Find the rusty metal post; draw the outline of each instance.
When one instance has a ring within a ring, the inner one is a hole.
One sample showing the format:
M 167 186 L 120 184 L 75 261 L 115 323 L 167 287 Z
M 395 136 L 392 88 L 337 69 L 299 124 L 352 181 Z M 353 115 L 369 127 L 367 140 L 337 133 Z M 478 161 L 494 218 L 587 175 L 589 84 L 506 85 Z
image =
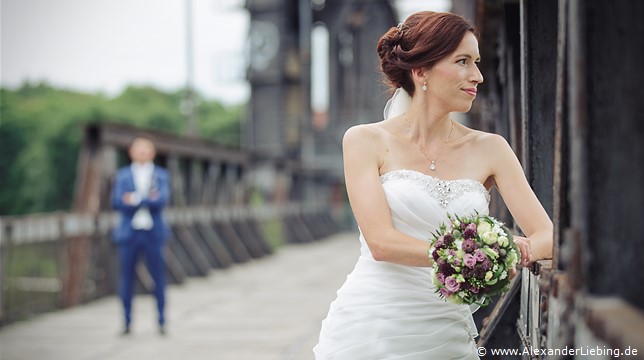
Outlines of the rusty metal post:
M 173 206 L 187 206 L 187 201 L 184 190 L 184 178 L 180 168 L 180 162 L 179 157 L 175 154 L 170 154 L 168 157 L 168 171 L 170 175 L 171 179 L 171 201 Z
M 210 205 L 216 204 L 217 189 L 221 167 L 219 166 L 218 162 L 214 160 L 207 161 L 205 172 L 205 178 L 203 188 L 203 203 Z
M 91 214 L 95 216 L 99 214 L 101 207 L 101 171 L 102 165 L 101 160 L 100 128 L 91 126 L 86 128 L 85 140 L 80 153 L 77 168 L 77 179 L 78 183 L 74 201 L 74 211 L 81 214 Z M 74 306 L 83 300 L 85 282 L 88 274 L 91 252 L 91 241 L 87 235 L 76 235 L 68 238 L 63 236 L 65 244 L 66 260 L 65 264 L 66 268 L 62 277 L 63 288 L 61 301 L 64 307 Z M 61 234 L 64 233 L 64 224 L 62 224 Z
M 199 158 L 188 160 L 189 191 L 188 189 L 189 205 L 203 205 L 203 187 L 204 169 L 203 162 Z
M 569 196 L 572 200 L 570 209 L 571 213 L 570 223 L 571 227 L 570 236 L 565 239 L 572 247 L 570 263 L 576 265 L 569 268 L 572 286 L 576 289 L 584 288 L 585 281 L 584 274 L 588 274 L 588 262 L 585 250 L 589 248 L 578 242 L 588 238 L 588 214 L 590 204 L 586 201 L 589 200 L 587 158 L 587 119 L 586 96 L 587 92 L 586 65 L 585 32 L 584 1 L 576 0 L 570 0 L 568 23 L 569 29 L 568 65 L 569 85 L 568 92 L 570 141 L 570 183 Z
M 552 202 L 553 196 L 552 192 L 554 148 L 555 107 L 557 52 L 557 41 L 558 5 L 557 0 L 529 1 L 523 0 L 521 4 L 522 12 L 521 21 L 522 33 L 521 49 L 522 69 L 521 76 L 522 82 L 523 154 L 522 163 L 529 181 L 539 199 L 550 216 L 553 212 Z
M 0 219 L 0 324 L 3 324 L 7 320 L 8 314 L 8 304 L 6 292 L 8 278 L 7 275 L 7 266 L 9 259 L 9 252 L 11 251 L 12 239 L 12 224 L 4 219 Z
M 585 261 L 588 279 L 585 283 L 590 294 L 618 296 L 644 310 L 644 273 L 641 269 L 644 250 L 644 222 L 642 216 L 644 209 L 644 149 L 642 144 L 644 104 L 641 93 L 644 77 L 641 61 L 644 56 L 644 23 L 641 18 L 644 13 L 644 2 L 634 0 L 611 2 L 591 0 L 584 1 L 578 17 L 587 20 L 581 27 L 586 39 L 581 44 L 580 62 L 584 62 L 579 75 L 583 80 L 576 89 L 579 108 L 584 108 L 586 118 L 572 118 L 576 125 L 582 128 L 580 134 L 584 136 L 585 181 L 588 190 L 583 201 L 584 206 L 585 224 L 576 224 L 575 228 L 581 232 L 584 246 L 589 255 Z

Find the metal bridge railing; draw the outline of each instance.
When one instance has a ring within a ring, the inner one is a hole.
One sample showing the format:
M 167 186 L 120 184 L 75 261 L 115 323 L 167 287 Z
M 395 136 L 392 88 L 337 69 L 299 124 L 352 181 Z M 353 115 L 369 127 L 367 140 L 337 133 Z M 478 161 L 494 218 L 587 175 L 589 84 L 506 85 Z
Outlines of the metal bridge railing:
M 22 319 L 37 313 L 72 305 L 66 302 L 70 292 L 77 291 L 82 302 L 115 293 L 118 273 L 116 247 L 111 241 L 110 233 L 118 218 L 115 212 L 103 212 L 98 215 L 58 212 L 57 213 L 10 217 L 0 217 L 0 324 Z M 224 268 L 268 255 L 283 243 L 303 243 L 321 239 L 344 228 L 337 220 L 343 217 L 333 216 L 325 204 L 286 203 L 281 205 L 196 207 L 174 207 L 166 210 L 165 217 L 172 231 L 165 254 L 169 283 L 181 283 L 189 276 L 207 276 L 212 269 Z M 151 291 L 153 282 L 142 264 L 137 270 L 138 291 Z M 71 268 L 69 262 L 79 260 L 87 265 L 79 274 L 70 274 L 71 269 L 78 269 L 78 264 Z M 75 282 L 82 283 L 82 288 L 72 289 Z M 74 280 L 74 275 L 84 277 Z

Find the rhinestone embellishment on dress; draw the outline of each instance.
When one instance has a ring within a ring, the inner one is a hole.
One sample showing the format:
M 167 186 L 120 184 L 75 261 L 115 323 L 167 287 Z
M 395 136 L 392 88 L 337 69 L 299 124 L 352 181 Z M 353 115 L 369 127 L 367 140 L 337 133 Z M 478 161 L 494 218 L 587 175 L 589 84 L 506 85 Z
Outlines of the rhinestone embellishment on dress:
M 447 207 L 451 201 L 468 192 L 478 192 L 485 196 L 488 204 L 490 200 L 490 194 L 481 183 L 475 180 L 469 179 L 442 180 L 414 170 L 393 170 L 380 176 L 380 182 L 384 183 L 389 180 L 400 179 L 404 179 L 413 181 L 427 189 L 430 195 L 437 200 L 442 207 Z

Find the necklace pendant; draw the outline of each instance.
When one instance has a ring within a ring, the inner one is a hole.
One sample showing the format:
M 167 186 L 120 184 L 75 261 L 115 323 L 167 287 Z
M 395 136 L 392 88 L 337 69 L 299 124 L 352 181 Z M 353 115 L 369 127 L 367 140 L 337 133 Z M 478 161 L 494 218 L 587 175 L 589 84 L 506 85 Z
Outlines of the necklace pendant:
M 435 161 L 432 161 L 430 165 L 430 170 L 432 171 L 436 171 L 436 168 Z

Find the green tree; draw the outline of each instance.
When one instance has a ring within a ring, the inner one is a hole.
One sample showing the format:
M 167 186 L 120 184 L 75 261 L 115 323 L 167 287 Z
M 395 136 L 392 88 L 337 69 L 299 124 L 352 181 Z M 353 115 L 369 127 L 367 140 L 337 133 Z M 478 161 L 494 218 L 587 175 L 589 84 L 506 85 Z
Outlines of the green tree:
M 169 93 L 150 87 L 128 87 L 119 95 L 111 99 L 99 94 L 90 94 L 54 88 L 46 84 L 26 84 L 16 90 L 0 89 L 0 215 L 19 214 L 69 209 L 73 196 L 76 166 L 82 139 L 83 126 L 89 122 L 101 121 L 125 123 L 144 128 L 156 129 L 183 134 L 187 121 L 179 108 L 185 93 L 183 90 Z M 239 124 L 243 113 L 243 106 L 225 107 L 216 102 L 200 99 L 197 117 L 199 135 L 207 139 L 232 146 L 239 146 L 240 140 Z

